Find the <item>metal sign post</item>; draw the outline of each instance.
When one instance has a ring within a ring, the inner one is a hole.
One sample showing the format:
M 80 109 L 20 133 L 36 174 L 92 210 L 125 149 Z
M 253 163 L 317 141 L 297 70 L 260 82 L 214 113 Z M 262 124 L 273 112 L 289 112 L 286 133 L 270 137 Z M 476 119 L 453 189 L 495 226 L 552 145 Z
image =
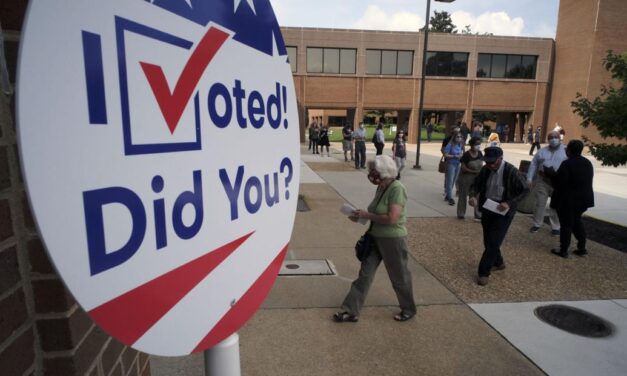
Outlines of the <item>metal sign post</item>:
M 240 376 L 241 372 L 239 348 L 239 337 L 237 333 L 234 333 L 226 339 L 215 346 L 204 351 L 205 372 L 205 376 Z

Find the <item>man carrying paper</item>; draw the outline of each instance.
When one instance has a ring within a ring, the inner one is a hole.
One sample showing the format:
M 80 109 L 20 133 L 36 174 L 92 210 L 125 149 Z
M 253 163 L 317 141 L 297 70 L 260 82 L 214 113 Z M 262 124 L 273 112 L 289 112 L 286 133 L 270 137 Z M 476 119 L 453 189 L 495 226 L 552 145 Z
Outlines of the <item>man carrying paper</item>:
M 485 164 L 471 186 L 469 203 L 472 207 L 479 205 L 482 215 L 481 221 L 483 230 L 484 250 L 478 269 L 478 276 L 477 283 L 482 286 L 488 283 L 491 270 L 503 270 L 505 265 L 500 248 L 516 212 L 516 206 L 528 192 L 527 186 L 514 166 L 504 161 L 502 148 L 497 147 L 489 147 L 484 150 L 484 158 Z

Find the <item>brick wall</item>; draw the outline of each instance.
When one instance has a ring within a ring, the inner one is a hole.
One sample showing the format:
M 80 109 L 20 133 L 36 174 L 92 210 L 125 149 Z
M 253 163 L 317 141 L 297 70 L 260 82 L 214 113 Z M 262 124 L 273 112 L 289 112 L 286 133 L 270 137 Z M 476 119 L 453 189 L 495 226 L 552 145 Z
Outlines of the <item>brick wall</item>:
M 43 375 L 71 376 L 76 375 L 104 376 L 111 375 L 150 375 L 148 356 L 123 345 L 103 332 L 78 305 L 61 281 L 50 262 L 37 232 L 27 199 L 20 169 L 14 117 L 14 97 L 0 92 L 0 376 Z M 14 84 L 18 42 L 27 0 L 12 0 L 0 2 L 0 22 L 5 34 L 5 51 L 11 80 Z

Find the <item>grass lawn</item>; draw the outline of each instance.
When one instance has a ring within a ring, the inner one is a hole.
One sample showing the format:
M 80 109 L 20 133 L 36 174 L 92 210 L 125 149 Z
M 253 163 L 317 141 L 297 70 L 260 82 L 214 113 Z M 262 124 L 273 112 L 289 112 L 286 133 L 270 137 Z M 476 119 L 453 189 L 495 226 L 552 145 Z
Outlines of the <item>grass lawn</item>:
M 330 135 L 329 138 L 331 142 L 338 142 L 342 141 L 342 127 L 330 127 L 329 131 Z M 366 141 L 370 142 L 376 129 L 374 126 L 366 126 Z M 384 128 L 385 141 L 391 141 L 395 138 L 396 132 L 390 132 L 388 128 Z M 445 135 L 443 133 L 432 132 L 432 141 L 444 140 Z M 427 134 L 425 129 L 422 129 L 422 135 L 421 140 L 427 141 Z M 415 140 L 408 140 L 410 142 L 414 144 Z

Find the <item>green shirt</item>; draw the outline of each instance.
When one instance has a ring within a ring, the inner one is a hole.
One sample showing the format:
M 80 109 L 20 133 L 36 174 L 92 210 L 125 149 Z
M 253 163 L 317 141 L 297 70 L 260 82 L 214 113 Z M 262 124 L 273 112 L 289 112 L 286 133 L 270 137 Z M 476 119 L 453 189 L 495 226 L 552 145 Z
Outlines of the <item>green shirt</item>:
M 372 236 L 386 238 L 395 238 L 407 236 L 407 230 L 405 226 L 406 220 L 406 211 L 405 207 L 407 199 L 406 189 L 400 181 L 394 180 L 387 188 L 382 197 L 381 196 L 383 190 L 378 188 L 374 198 L 368 208 L 368 212 L 376 214 L 388 214 L 390 204 L 396 204 L 402 206 L 402 212 L 396 224 L 390 225 L 377 223 L 373 222 L 372 228 L 370 232 Z

